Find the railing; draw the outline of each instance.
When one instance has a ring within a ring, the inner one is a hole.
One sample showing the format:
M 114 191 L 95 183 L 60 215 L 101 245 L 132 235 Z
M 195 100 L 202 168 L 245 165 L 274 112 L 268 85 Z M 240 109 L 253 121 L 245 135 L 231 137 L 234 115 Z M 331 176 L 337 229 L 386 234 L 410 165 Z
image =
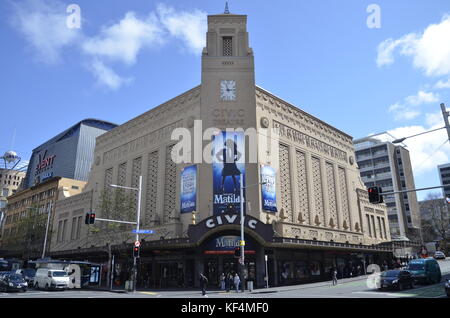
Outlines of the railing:
M 392 248 L 388 246 L 370 245 L 355 244 L 347 243 L 332 242 L 313 240 L 309 240 L 290 238 L 276 237 L 272 239 L 274 243 L 288 243 L 303 244 L 313 246 L 334 247 L 351 248 L 367 250 L 374 250 L 392 252 Z

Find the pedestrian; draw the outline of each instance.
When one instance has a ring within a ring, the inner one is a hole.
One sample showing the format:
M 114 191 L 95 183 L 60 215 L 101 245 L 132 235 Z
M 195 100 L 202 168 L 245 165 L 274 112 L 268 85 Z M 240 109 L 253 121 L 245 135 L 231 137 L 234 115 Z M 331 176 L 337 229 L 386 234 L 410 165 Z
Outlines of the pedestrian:
M 238 274 L 236 272 L 234 279 L 234 283 L 236 290 L 237 294 L 239 291 L 240 278 Z
M 206 288 L 208 281 L 208 280 L 201 272 L 200 274 L 200 286 L 202 290 L 202 295 L 205 296 L 206 294 Z
M 337 272 L 336 268 L 333 268 L 332 273 L 332 282 L 333 286 L 337 285 Z
M 231 273 L 229 273 L 227 279 L 227 292 L 228 292 L 233 288 L 234 280 L 233 282 L 233 277 Z
M 226 278 L 224 273 L 222 273 L 220 277 L 220 286 L 221 290 L 224 290 L 225 288 L 225 280 Z

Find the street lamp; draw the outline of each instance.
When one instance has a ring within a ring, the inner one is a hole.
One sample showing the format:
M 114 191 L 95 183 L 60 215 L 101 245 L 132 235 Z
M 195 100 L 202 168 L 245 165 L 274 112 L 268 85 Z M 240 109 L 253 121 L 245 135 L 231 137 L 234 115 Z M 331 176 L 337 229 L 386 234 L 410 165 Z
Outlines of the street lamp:
M 243 196 L 244 189 L 252 186 L 265 184 L 268 182 L 262 182 L 250 185 L 244 187 L 243 184 L 243 175 L 241 172 L 240 177 L 240 210 L 241 232 L 241 238 L 240 242 L 241 260 L 240 259 L 241 266 L 241 272 L 242 292 L 246 291 L 245 290 L 245 283 L 243 275 L 245 263 L 245 257 L 244 248 L 245 244 L 244 237 L 244 194 Z
M 447 128 L 445 127 L 446 126 L 435 129 L 427 131 L 417 134 L 406 137 L 400 138 L 393 141 L 392 142 L 393 144 L 402 143 L 405 139 L 417 136 L 428 133 L 442 129 Z
M 139 241 L 140 218 L 141 204 L 142 182 L 142 176 L 143 175 L 139 176 L 139 187 L 137 188 L 123 186 L 111 184 L 110 186 L 114 188 L 119 188 L 131 190 L 138 191 L 138 198 L 137 211 L 136 232 L 136 237 L 135 241 Z M 133 266 L 133 292 L 137 291 L 136 290 L 137 274 L 137 257 L 135 256 L 132 258 L 134 259 Z

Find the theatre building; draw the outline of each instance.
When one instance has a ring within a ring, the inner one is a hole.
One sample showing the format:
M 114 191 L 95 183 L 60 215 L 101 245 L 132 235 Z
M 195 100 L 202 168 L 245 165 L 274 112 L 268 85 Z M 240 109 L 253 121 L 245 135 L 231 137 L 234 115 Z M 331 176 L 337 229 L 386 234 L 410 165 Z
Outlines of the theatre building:
M 199 272 L 205 273 L 211 285 L 218 286 L 220 273 L 235 273 L 238 269 L 240 259 L 235 257 L 235 247 L 240 245 L 240 211 L 242 199 L 245 216 L 245 260 L 247 278 L 253 279 L 256 286 L 265 286 L 266 266 L 270 286 L 328 280 L 331 268 L 336 267 L 341 277 L 364 272 L 364 266 L 390 260 L 391 251 L 386 245 L 390 240 L 385 204 L 370 205 L 355 162 L 352 137 L 276 96 L 255 84 L 254 58 L 246 28 L 247 16 L 227 13 L 208 16 L 208 30 L 202 55 L 201 84 L 96 138 L 93 162 L 88 182 L 82 194 L 56 202 L 55 229 L 58 222 L 71 221 L 74 217 L 94 210 L 97 218 L 121 218 L 126 221 L 135 221 L 138 191 L 113 189 L 110 184 L 137 189 L 142 175 L 140 228 L 154 232 L 138 236 L 141 242 L 138 277 L 138 287 L 170 287 L 198 285 Z M 106 228 L 106 222 L 96 221 L 93 225 L 82 226 L 80 237 L 53 237 L 51 255 L 56 258 L 80 259 L 103 263 L 106 278 L 109 256 L 114 254 L 114 284 L 123 284 L 132 263 L 133 225 L 122 225 L 112 232 Z M 240 193 L 241 183 L 245 186 L 243 198 Z M 123 203 L 130 199 L 132 210 Z M 117 200 L 117 195 L 129 199 Z

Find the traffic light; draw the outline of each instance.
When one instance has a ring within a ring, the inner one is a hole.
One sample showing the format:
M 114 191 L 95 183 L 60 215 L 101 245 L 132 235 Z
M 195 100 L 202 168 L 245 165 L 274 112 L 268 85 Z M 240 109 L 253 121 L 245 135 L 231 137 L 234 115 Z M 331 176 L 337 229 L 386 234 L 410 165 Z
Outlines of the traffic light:
M 368 190 L 369 202 L 374 204 L 383 203 L 383 199 L 382 194 L 381 196 L 382 191 L 381 187 L 369 187 Z
M 138 246 L 134 246 L 133 249 L 133 257 L 138 258 L 139 256 L 139 248 Z
M 89 223 L 90 219 L 90 213 L 86 213 L 85 220 L 85 224 L 91 224 Z
M 234 251 L 234 254 L 235 258 L 239 258 L 240 256 L 240 247 L 236 247 Z
M 89 224 L 94 224 L 95 220 L 95 213 L 90 213 L 89 220 Z

